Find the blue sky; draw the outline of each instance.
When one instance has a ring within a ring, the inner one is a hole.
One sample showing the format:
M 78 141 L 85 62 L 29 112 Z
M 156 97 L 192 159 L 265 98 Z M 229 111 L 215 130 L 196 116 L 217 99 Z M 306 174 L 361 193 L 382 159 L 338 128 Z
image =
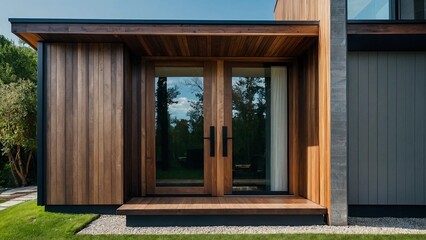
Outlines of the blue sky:
M 274 20 L 273 11 L 276 0 L 1 0 L 0 17 L 0 34 L 4 35 L 8 38 L 18 39 L 14 35 L 10 33 L 10 24 L 7 18 L 60 18 L 121 19 L 188 19 L 211 20 Z

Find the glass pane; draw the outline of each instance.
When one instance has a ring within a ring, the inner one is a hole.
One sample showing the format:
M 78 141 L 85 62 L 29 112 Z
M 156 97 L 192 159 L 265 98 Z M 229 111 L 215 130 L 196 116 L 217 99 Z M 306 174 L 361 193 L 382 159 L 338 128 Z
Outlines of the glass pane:
M 391 0 L 348 0 L 348 5 L 347 9 L 348 13 L 348 19 L 351 20 L 388 20 L 392 18 L 391 13 Z
M 233 173 L 233 193 L 244 192 L 246 193 L 265 194 L 273 192 L 277 193 L 286 193 L 288 188 L 288 183 L 287 122 L 287 71 L 286 67 L 280 66 L 275 67 L 263 68 L 232 68 L 232 109 L 233 163 L 232 167 Z
M 399 19 L 404 20 L 422 20 L 426 19 L 426 14 L 425 16 L 426 8 L 426 0 L 399 0 L 399 12 L 400 16 Z
M 156 179 L 157 186 L 203 186 L 204 173 L 203 168 L 204 164 L 203 133 L 203 68 L 175 67 L 156 67 L 155 87 L 156 151 Z
M 232 142 L 233 150 L 233 192 L 244 191 L 269 191 L 269 185 L 268 168 L 270 163 L 268 151 L 267 150 L 269 145 L 268 141 L 270 134 L 270 130 L 268 127 L 269 114 L 268 107 L 269 97 L 268 95 L 270 79 L 270 68 L 232 68 L 232 124 L 233 138 Z

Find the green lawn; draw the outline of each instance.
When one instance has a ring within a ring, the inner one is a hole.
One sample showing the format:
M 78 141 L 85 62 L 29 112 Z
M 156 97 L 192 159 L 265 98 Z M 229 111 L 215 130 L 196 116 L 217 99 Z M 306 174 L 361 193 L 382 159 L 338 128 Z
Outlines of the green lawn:
M 93 220 L 96 219 L 97 215 L 89 214 L 81 214 L 77 215 L 69 214 L 49 213 L 44 211 L 43 207 L 36 206 L 35 201 L 31 201 L 0 211 L 0 239 L 94 239 L 143 239 L 152 240 L 156 239 L 175 240 L 181 239 L 188 240 L 209 240 L 230 239 L 234 240 L 267 239 L 294 239 L 298 240 L 311 239 L 315 240 L 336 239 L 348 239 L 352 240 L 359 239 L 365 240 L 376 239 L 420 239 L 426 239 L 425 235 L 336 235 L 312 234 L 296 234 L 286 235 L 282 234 L 266 235 L 140 235 L 136 236 L 128 235 L 100 236 L 89 236 L 75 235 L 73 234 Z

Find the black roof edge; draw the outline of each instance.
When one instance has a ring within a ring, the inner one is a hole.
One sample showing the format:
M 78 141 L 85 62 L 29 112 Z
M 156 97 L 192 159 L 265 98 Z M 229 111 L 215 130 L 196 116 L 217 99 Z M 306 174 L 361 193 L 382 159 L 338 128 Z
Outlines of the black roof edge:
M 35 18 L 8 18 L 9 22 L 14 23 L 18 23 L 29 24 L 33 23 L 46 24 L 62 24 L 66 23 L 71 24 L 179 24 L 214 25 L 310 25 L 314 24 L 318 25 L 320 21 L 287 21 L 265 20 L 171 20 L 149 19 L 67 19 Z
M 426 20 L 347 20 L 347 23 L 350 24 L 426 24 Z

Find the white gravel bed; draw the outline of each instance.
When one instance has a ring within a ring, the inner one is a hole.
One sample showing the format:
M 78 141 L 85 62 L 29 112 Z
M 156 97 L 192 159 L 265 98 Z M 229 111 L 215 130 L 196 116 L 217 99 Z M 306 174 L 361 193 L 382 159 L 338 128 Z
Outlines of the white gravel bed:
M 325 225 L 303 226 L 222 226 L 194 227 L 126 227 L 125 222 L 125 216 L 111 215 L 102 215 L 77 234 L 90 234 L 94 235 L 103 234 L 265 234 L 288 233 L 298 233 L 351 234 L 426 234 L 426 218 L 349 218 L 349 226 L 329 226 Z

